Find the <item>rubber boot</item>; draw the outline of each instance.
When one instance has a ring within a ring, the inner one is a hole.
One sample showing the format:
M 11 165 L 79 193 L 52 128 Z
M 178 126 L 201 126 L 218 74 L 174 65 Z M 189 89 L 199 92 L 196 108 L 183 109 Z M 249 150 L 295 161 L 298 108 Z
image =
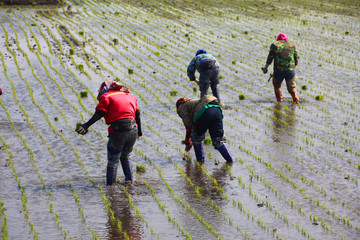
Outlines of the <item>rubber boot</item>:
M 299 100 L 299 99 L 296 89 L 294 89 L 293 92 L 290 93 L 294 102 L 297 103 L 301 102 Z
M 197 161 L 200 162 L 204 162 L 205 159 L 204 154 L 203 146 L 200 142 L 200 144 L 195 144 L 193 145 Z
M 283 100 L 281 88 L 274 88 L 275 95 L 278 102 L 284 101 Z
M 232 162 L 233 160 L 225 145 L 222 145 L 216 149 L 220 152 L 224 159 L 228 162 Z
M 106 175 L 106 183 L 107 185 L 111 185 L 115 183 L 116 183 L 117 171 L 117 167 L 109 167 L 108 165 Z

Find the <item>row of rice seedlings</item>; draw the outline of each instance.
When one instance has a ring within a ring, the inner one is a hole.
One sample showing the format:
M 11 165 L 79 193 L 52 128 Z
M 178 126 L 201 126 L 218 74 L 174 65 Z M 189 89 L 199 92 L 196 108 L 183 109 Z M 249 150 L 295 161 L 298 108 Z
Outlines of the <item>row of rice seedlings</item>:
M 39 232 L 34 228 L 34 224 L 30 218 L 28 209 L 27 204 L 27 196 L 25 192 L 25 187 L 21 185 L 21 180 L 18 176 L 16 168 L 13 160 L 12 159 L 13 153 L 9 151 L 10 156 L 9 157 L 9 162 L 11 163 L 11 167 L 13 172 L 13 175 L 17 183 L 18 187 L 21 191 L 21 195 L 22 205 L 24 216 L 26 221 L 29 225 L 29 233 L 33 233 L 33 238 L 34 240 L 38 239 Z M 8 117 L 9 122 L 14 129 L 15 133 L 22 139 L 24 145 L 27 149 L 27 150 L 31 151 L 31 150 L 27 145 L 25 140 L 21 134 L 19 133 L 11 119 L 10 114 L 1 99 L 0 98 L 0 103 L 2 106 Z M 0 136 L 3 143 L 10 148 L 10 146 L 6 144 L 6 143 L 2 136 Z M 8 230 L 3 230 L 7 233 L 3 235 L 8 235 L 7 231 Z M 5 225 L 1 228 L 5 229 Z M 6 224 L 6 221 L 4 221 L 3 224 Z M 32 162 L 33 164 L 33 159 Z
M 70 45 L 69 54 L 65 54 L 66 57 L 70 58 L 72 62 L 80 72 L 85 74 L 90 80 L 91 78 L 91 77 L 88 72 L 84 69 L 84 64 L 75 62 L 73 55 L 75 54 L 74 47 L 72 42 L 60 28 L 60 27 L 66 31 L 67 31 L 67 28 L 65 26 L 59 25 L 62 24 L 61 23 L 57 21 L 60 24 L 55 26 L 57 27 L 56 28 L 61 37 L 65 39 L 66 43 Z M 86 57 L 83 57 L 84 62 L 90 67 L 91 66 Z M 49 16 L 42 8 L 42 12 L 46 17 L 50 18 L 50 14 Z M 47 11 L 50 13 L 52 13 L 52 11 Z M 52 19 L 56 21 L 54 17 Z M 80 44 L 78 45 L 82 47 L 82 45 Z M 95 67 L 93 70 L 96 71 Z M 74 40 L 78 42 L 76 39 Z M 71 36 L 72 38 L 74 37 L 72 36 Z
M 48 144 L 42 134 L 38 132 L 34 125 L 30 122 L 28 113 L 26 112 L 24 107 L 23 107 L 19 101 L 16 96 L 14 85 L 14 84 L 9 78 L 7 74 L 6 67 L 3 57 L 1 53 L 2 58 L 6 77 L 7 76 L 8 80 L 11 84 L 13 92 L 13 96 L 26 117 L 26 120 L 30 127 L 31 126 L 36 134 L 40 137 L 43 142 L 48 148 L 48 149 L 55 159 L 55 154 L 53 150 Z M 48 201 L 50 208 L 50 212 L 52 212 L 56 221 L 64 236 L 66 238 L 67 235 L 69 235 L 69 232 L 64 229 L 60 222 L 58 218 L 58 214 L 53 210 L 53 205 L 52 203 Z M 32 158 L 32 164 L 37 172 L 43 187 L 43 191 L 45 188 L 45 184 L 43 178 L 40 173 L 34 162 L 33 155 L 33 153 L 30 157 L 31 160 Z M 21 180 L 17 179 L 19 188 L 20 188 L 20 181 Z M 51 196 L 51 191 L 49 191 L 49 195 Z M 30 153 L 32 153 L 32 151 L 30 148 Z
M 145 77 L 138 73 L 139 72 L 133 72 L 142 79 L 140 80 L 142 81 L 136 81 L 133 77 L 132 80 L 134 81 L 138 84 L 143 87 L 149 92 L 150 92 L 154 95 L 157 100 L 165 106 L 168 107 L 164 101 L 160 99 L 159 95 L 155 92 L 154 93 L 153 87 L 148 87 L 152 85 L 150 81 L 148 81 L 146 75 Z M 159 88 L 155 88 L 162 93 L 160 94 L 166 96 L 167 96 L 171 103 L 173 100 L 170 95 L 166 93 Z M 114 50 L 118 51 L 118 49 L 114 46 L 116 45 L 112 45 L 110 46 L 114 48 Z M 108 41 L 101 35 L 98 36 L 103 39 L 104 41 Z M 148 63 L 144 63 L 148 65 L 150 64 Z M 162 82 L 165 84 L 162 80 L 161 82 Z M 108 30 L 111 31 L 111 29 Z M 130 61 L 129 58 L 128 60 Z M 168 83 L 167 85 L 169 86 Z
M 167 210 L 166 213 L 168 217 L 168 220 L 178 227 L 182 235 L 185 235 L 185 238 L 190 240 L 192 239 L 191 234 L 186 231 L 176 219 L 170 215 L 169 210 Z M 167 207 L 163 204 L 161 202 L 157 196 L 156 195 L 155 191 L 149 184 L 149 183 L 144 180 L 142 180 L 142 181 L 151 192 L 153 198 L 154 198 L 162 212 L 165 212 L 166 208 Z M 138 174 L 137 177 L 140 181 L 141 179 L 141 178 Z
M 13 90 L 13 97 L 14 95 L 16 101 L 19 105 L 26 117 L 26 120 L 28 124 L 32 127 L 35 132 L 42 140 L 47 146 L 52 155 L 55 157 L 53 149 L 47 144 L 42 134 L 38 132 L 34 126 L 29 120 L 29 116 L 26 112 L 24 108 L 19 102 L 19 101 L 16 97 L 15 90 L 13 86 L 13 82 L 11 82 Z M 65 238 L 69 234 L 62 226 L 58 218 L 58 214 L 54 211 L 52 207 L 53 207 L 52 203 L 48 201 L 50 208 L 50 212 L 52 212 L 57 223 L 63 234 Z M 43 191 L 45 188 L 45 184 L 41 175 L 38 169 L 34 163 L 33 157 L 31 157 L 33 154 L 30 157 L 33 166 L 38 174 L 38 176 L 43 186 Z M 20 179 L 18 179 L 16 174 L 14 175 L 17 179 L 18 187 L 22 189 L 22 193 L 24 196 L 24 191 L 25 187 L 21 187 Z M 30 154 L 33 153 L 31 149 L 29 149 Z M 14 167 L 13 161 L 12 163 L 12 167 Z M 51 191 L 49 191 L 49 195 L 51 195 Z M 15 130 L 15 132 L 19 132 L 16 129 Z M 6 67 L 4 64 L 4 68 L 6 69 Z M 26 147 L 26 142 L 24 142 L 24 143 Z M 12 125 L 15 129 L 14 125 L 13 124 Z M 11 122 L 11 119 L 8 120 Z M 25 141 L 22 137 L 21 138 Z M 24 205 L 24 200 L 23 203 Z
M 157 56 L 159 55 L 158 52 L 155 51 L 151 49 L 146 45 L 148 44 L 143 44 L 142 47 L 144 47 L 150 51 L 153 55 Z M 170 69 L 165 66 L 160 62 L 159 65 L 170 71 L 174 72 L 174 70 Z M 128 35 L 130 39 L 131 38 L 133 37 L 131 35 L 126 33 L 127 32 L 122 32 L 123 35 Z M 138 37 L 141 41 L 141 38 L 145 38 L 141 35 L 137 36 L 134 40 L 136 40 Z M 157 61 L 151 57 L 153 56 L 149 55 L 148 56 L 149 58 L 155 62 Z M 167 59 L 168 58 L 161 58 L 166 62 L 168 62 Z M 143 41 L 147 43 L 149 42 L 145 40 L 149 38 L 147 38 Z M 138 49 L 138 51 L 142 52 L 141 48 Z M 163 82 L 167 87 L 169 85 Z M 116 28 L 115 24 L 112 29 Z M 145 62 L 145 64 L 149 65 L 149 63 Z M 127 27 L 131 29 L 130 26 L 125 26 Z M 110 28 L 109 31 L 111 31 L 113 32 Z M 175 80 L 176 83 L 179 81 Z M 124 38 L 121 40 L 125 40 Z M 160 78 L 159 80 L 162 82 Z M 111 22 L 108 23 L 111 24 Z M 136 56 L 135 54 L 134 56 Z
M 0 196 L 0 217 L 2 218 L 1 225 L 1 232 L 0 237 L 5 240 L 9 240 L 7 224 L 7 214 L 5 214 L 6 208 L 3 206 L 5 206 L 5 202 L 3 201 L 2 200 Z M 0 134 L 0 138 L 3 145 L 2 148 L 3 149 L 9 154 L 9 159 L 8 157 L 7 161 L 11 162 L 12 160 L 13 153 L 9 150 L 9 146 L 6 143 L 3 137 Z
M 159 236 L 159 234 L 155 232 L 152 226 L 150 226 L 149 222 L 146 220 L 145 219 L 143 215 L 141 215 L 141 213 L 139 209 L 134 205 L 132 201 L 132 197 L 130 193 L 126 190 L 125 186 L 122 186 L 122 190 L 126 195 L 128 198 L 129 203 L 130 207 L 134 209 L 137 217 L 138 217 L 144 221 L 147 227 L 150 228 L 151 233 L 155 235 Z M 129 237 L 128 239 L 130 239 Z
M 332 213 L 332 215 L 335 219 L 347 224 L 347 225 L 351 227 L 352 225 L 351 220 L 344 217 L 339 216 L 336 212 L 330 209 L 318 199 L 315 199 L 307 195 L 306 194 L 305 198 L 309 199 L 311 202 L 317 205 L 322 207 L 322 209 L 326 210 L 327 213 Z M 282 178 L 294 186 L 295 190 L 297 188 L 300 193 L 305 194 L 304 189 L 300 188 L 297 187 L 297 184 L 288 177 L 284 175 L 281 171 L 274 169 L 274 168 L 271 163 L 270 165 L 268 162 L 264 162 L 268 169 L 272 170 Z M 252 153 L 251 154 L 252 157 L 257 160 L 262 161 L 262 157 L 257 157 L 256 154 Z M 278 190 L 271 188 L 274 192 L 280 199 L 281 195 L 281 194 L 278 193 Z M 302 181 L 304 181 L 312 185 L 310 181 L 307 181 L 305 177 L 303 176 L 301 177 Z M 324 225 L 328 231 L 331 228 L 326 224 L 325 226 L 323 223 L 323 227 Z M 293 207 L 293 200 L 288 200 Z M 244 148 L 245 152 L 249 153 L 252 151 L 249 151 Z M 292 171 L 293 171 L 289 165 L 286 167 Z M 259 175 L 255 174 L 256 177 L 259 178 Z M 302 211 L 303 215 L 304 214 L 306 212 Z M 324 191 L 323 189 L 320 191 Z M 355 228 L 358 229 L 358 227 Z
M 72 240 L 71 234 L 70 236 L 69 229 L 67 232 L 65 229 L 62 225 L 59 218 L 59 214 L 54 210 L 54 204 L 52 202 L 53 198 L 53 194 L 50 189 L 48 192 L 47 204 L 48 202 L 49 206 L 49 210 L 51 214 L 52 212 L 55 221 L 59 229 L 61 230 L 65 240 L 68 236 L 70 240 L 71 238 Z
M 305 140 L 307 141 L 305 142 L 309 141 L 307 137 Z M 266 115 L 268 115 L 267 112 Z M 293 135 L 294 134 L 290 133 L 291 134 Z M 286 124 L 285 121 L 284 123 Z M 305 130 L 305 132 L 306 132 L 306 131 Z M 294 135 L 294 136 L 295 136 L 296 135 Z
M 86 41 L 83 41 L 81 45 L 80 43 L 79 45 L 84 53 L 84 59 L 89 67 L 90 67 L 96 72 L 100 72 L 96 70 L 99 70 L 105 67 L 104 66 L 101 61 L 100 62 L 96 55 L 92 55 L 92 56 L 96 61 L 97 66 L 95 67 L 91 67 L 91 65 L 89 62 L 89 53 L 86 52 L 85 49 Z M 67 20 L 72 19 L 67 15 L 67 11 L 63 8 L 63 12 L 64 12 L 66 17 L 61 19 L 63 20 L 60 22 L 64 22 L 69 23 L 69 21 Z M 66 29 L 71 38 L 76 40 L 76 42 L 80 42 L 79 40 L 75 38 L 74 34 L 69 33 L 69 29 Z M 57 11 L 57 15 L 55 16 L 55 20 L 56 19 L 61 16 L 61 12 L 60 14 L 58 7 L 56 10 Z M 80 37 L 84 38 L 83 37 L 84 34 L 80 32 L 79 33 Z M 75 48 L 72 45 L 72 49 L 71 47 L 70 51 Z M 95 50 L 94 47 L 93 50 Z M 100 73 L 101 75 L 101 72 Z
M 52 66 L 51 61 L 49 57 L 42 53 L 42 55 L 48 59 L 49 64 L 50 68 L 54 70 L 60 77 L 63 83 L 64 82 L 78 97 L 78 99 L 80 104 L 84 109 L 86 111 L 89 113 L 92 113 L 84 107 L 82 102 L 81 99 L 81 95 L 76 91 L 75 91 L 74 87 L 67 82 L 68 81 L 65 81 L 63 76 L 59 70 L 53 67 Z M 96 98 L 95 94 L 91 91 L 90 90 L 88 86 L 87 86 L 79 80 L 76 74 L 68 68 L 66 68 L 64 64 L 62 59 L 61 59 L 60 55 L 56 55 L 59 57 L 60 62 L 64 68 L 65 69 L 67 70 L 80 85 L 85 88 L 88 93 L 89 91 L 91 95 L 94 100 L 94 102 L 96 102 Z M 43 38 L 47 39 L 43 33 L 40 28 L 39 29 L 42 34 Z M 49 49 L 51 49 L 51 46 L 48 42 Z M 45 24 L 41 22 L 41 26 Z M 37 19 L 35 20 L 39 21 L 41 20 Z M 51 34 L 51 32 L 48 28 L 48 30 Z
M 181 167 L 180 168 L 176 162 L 174 162 L 174 164 L 179 170 L 182 176 L 187 180 L 194 190 L 197 197 L 202 198 L 201 192 L 201 188 L 200 188 L 192 183 L 190 178 L 186 176 L 184 172 Z M 228 199 L 228 197 L 223 188 L 220 187 L 217 183 L 216 179 L 211 177 L 209 173 L 205 170 L 203 166 L 201 166 L 202 170 L 207 176 L 214 184 L 214 185 L 217 189 L 224 197 Z M 206 199 L 207 204 L 209 204 L 213 207 L 215 211 L 221 215 L 228 221 L 231 226 L 233 221 L 232 221 L 231 217 L 228 218 L 222 214 L 221 208 L 209 198 Z M 255 215 L 251 214 L 248 210 L 245 209 L 245 212 L 252 216 L 252 217 L 253 222 L 256 218 Z M 270 229 L 262 220 L 261 222 L 261 226 L 268 230 Z M 245 236 L 250 236 L 247 232 L 243 230 Z M 238 225 L 236 227 L 240 232 L 241 227 Z M 145 154 L 143 154 L 146 160 L 147 159 L 146 154 Z M 159 172 L 161 171 L 159 167 L 157 167 Z M 158 152 L 159 152 L 159 148 L 156 148 Z M 257 219 L 261 219 L 258 216 Z M 174 192 L 170 190 L 172 193 Z M 156 147 L 155 145 L 154 148 Z
M 54 214 L 55 219 L 59 225 L 59 223 L 58 216 L 56 212 L 52 213 Z M 81 163 L 82 167 L 83 167 L 85 172 L 88 173 L 86 169 L 83 166 L 82 161 Z M 63 232 L 64 236 L 66 236 L 66 231 L 61 228 Z M 89 175 L 89 180 L 94 183 L 94 182 L 90 176 Z M 69 144 L 68 143 L 65 139 L 64 137 L 63 139 L 65 142 L 65 143 Z M 80 161 L 77 155 L 75 151 L 76 156 L 77 156 L 77 160 Z M 93 236 L 97 237 L 96 236 L 95 233 L 93 231 Z M 45 114 L 47 113 L 43 111 Z M 44 183 L 43 186 L 45 187 Z M 29 84 L 28 87 L 30 87 Z M 84 217 L 83 214 L 82 217 Z M 39 172 L 38 174 L 40 174 Z M 38 169 L 37 170 L 38 172 Z M 42 180 L 42 177 L 41 178 Z M 50 206 L 51 208 L 51 205 Z

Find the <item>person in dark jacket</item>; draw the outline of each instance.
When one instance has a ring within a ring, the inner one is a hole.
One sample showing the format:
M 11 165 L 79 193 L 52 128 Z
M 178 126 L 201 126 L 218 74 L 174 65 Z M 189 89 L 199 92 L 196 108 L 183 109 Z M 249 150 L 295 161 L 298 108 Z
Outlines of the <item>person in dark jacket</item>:
M 96 107 L 96 111 L 90 120 L 76 129 L 76 132 L 83 135 L 87 133 L 90 126 L 103 117 L 105 118 L 106 124 L 110 125 L 108 129 L 109 135 L 109 140 L 107 146 L 107 155 L 108 160 L 106 176 L 106 184 L 111 185 L 116 182 L 118 165 L 120 160 L 125 178 L 125 183 L 132 183 L 133 179 L 129 158 L 131 152 L 137 138 L 142 136 L 140 115 L 140 111 L 138 106 L 136 97 L 130 94 L 130 90 L 114 81 L 106 81 L 101 84 L 98 96 L 99 103 Z
M 186 130 L 185 145 L 186 143 L 185 151 L 188 152 L 194 145 L 194 149 L 197 161 L 204 162 L 205 158 L 202 142 L 204 140 L 206 131 L 209 130 L 210 135 L 214 148 L 218 150 L 227 162 L 233 162 L 232 158 L 227 149 L 224 143 L 223 117 L 221 108 L 219 104 L 219 100 L 213 96 L 206 95 L 199 99 L 179 98 L 176 104 L 178 114 L 181 118 L 185 126 Z
M 220 100 L 219 90 L 218 90 L 217 86 L 219 83 L 219 73 L 220 71 L 219 64 L 215 57 L 205 51 L 206 50 L 201 49 L 196 52 L 196 56 L 192 59 L 187 68 L 187 75 L 190 81 L 197 81 L 195 74 L 196 69 L 199 73 L 199 78 L 198 82 L 201 94 L 200 97 L 202 97 L 207 94 L 210 85 L 213 95 Z

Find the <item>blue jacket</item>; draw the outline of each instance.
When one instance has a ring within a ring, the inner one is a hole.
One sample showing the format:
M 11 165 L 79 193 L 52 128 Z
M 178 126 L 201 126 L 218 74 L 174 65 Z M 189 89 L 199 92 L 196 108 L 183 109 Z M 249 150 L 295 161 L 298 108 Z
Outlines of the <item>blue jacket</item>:
M 191 81 L 195 81 L 195 73 L 196 69 L 198 71 L 200 70 L 199 67 L 201 63 L 209 61 L 215 61 L 215 66 L 219 66 L 219 64 L 215 57 L 214 58 L 211 54 L 207 54 L 207 53 L 205 54 L 200 54 L 194 57 L 188 66 L 187 71 L 187 75 Z

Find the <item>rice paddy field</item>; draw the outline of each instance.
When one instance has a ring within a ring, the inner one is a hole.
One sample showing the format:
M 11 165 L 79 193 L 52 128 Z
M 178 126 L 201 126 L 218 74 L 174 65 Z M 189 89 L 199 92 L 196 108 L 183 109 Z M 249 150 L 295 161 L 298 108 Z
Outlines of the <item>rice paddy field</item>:
M 85 1 L 69 0 L 61 6 L 0 6 L 0 83 L 3 93 L 0 97 L 0 239 L 280 239 L 360 239 L 360 140 L 360 78 L 360 1 L 267 1 L 230 0 L 212 1 L 161 0 L 157 1 Z M 226 164 L 219 153 L 210 145 L 205 146 L 206 161 L 203 165 L 197 164 L 192 150 L 188 160 L 183 160 L 185 129 L 176 112 L 175 102 L 179 97 L 198 98 L 200 90 L 186 77 L 186 68 L 198 49 L 205 49 L 217 58 L 221 67 L 220 97 L 230 109 L 224 111 L 224 126 L 228 148 L 234 159 L 233 164 Z M 97 89 L 104 80 L 116 80 L 129 87 L 138 100 L 142 118 L 143 138 L 137 142 L 131 157 L 135 183 L 130 186 L 123 186 L 124 177 L 120 166 L 117 185 L 105 186 L 107 127 L 104 121 L 97 121 L 83 137 L 75 132 L 76 122 L 86 122 L 95 112 Z M 300 58 L 297 70 L 297 88 L 301 101 L 299 105 L 293 103 L 283 83 L 284 101 L 277 104 L 269 77 L 261 72 L 270 46 L 280 32 L 284 32 L 296 46 Z M 137 171 L 137 166 L 144 166 L 145 172 Z

